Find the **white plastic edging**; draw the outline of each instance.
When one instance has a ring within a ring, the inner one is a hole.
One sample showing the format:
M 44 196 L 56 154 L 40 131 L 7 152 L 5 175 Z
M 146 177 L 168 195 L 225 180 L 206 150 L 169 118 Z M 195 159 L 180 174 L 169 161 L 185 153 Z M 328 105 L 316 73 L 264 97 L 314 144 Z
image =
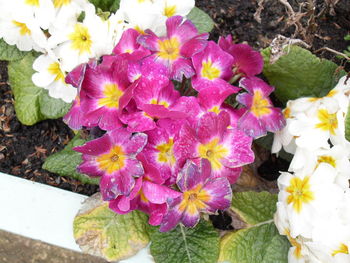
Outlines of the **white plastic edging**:
M 74 218 L 80 208 L 82 203 L 88 197 L 78 194 L 13 176 L 1 173 L 0 174 L 0 229 L 57 246 L 81 252 L 73 237 L 73 228 L 72 226 Z M 130 259 L 122 261 L 124 263 L 149 263 L 154 262 L 152 257 L 149 252 L 148 246 Z

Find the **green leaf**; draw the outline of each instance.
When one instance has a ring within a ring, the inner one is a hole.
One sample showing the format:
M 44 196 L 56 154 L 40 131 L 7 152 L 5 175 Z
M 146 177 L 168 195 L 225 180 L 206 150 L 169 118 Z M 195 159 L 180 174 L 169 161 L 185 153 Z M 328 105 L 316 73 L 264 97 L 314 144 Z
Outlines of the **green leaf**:
M 187 228 L 181 225 L 177 226 L 177 228 L 169 232 L 163 233 L 159 232 L 156 228 L 151 234 L 151 253 L 154 258 L 156 263 L 216 263 L 218 258 L 219 248 L 219 237 L 218 233 L 209 222 L 203 220 L 194 228 Z
M 250 191 L 248 192 L 244 192 L 234 193 L 231 205 L 231 209 L 235 211 L 240 217 L 244 222 L 251 226 L 263 222 L 267 221 L 273 218 L 273 216 L 276 210 L 277 194 L 272 194 L 268 192 L 256 192 Z
M 348 109 L 345 120 L 345 137 L 349 142 L 350 140 L 350 106 L 349 104 Z
M 13 61 L 21 59 L 29 52 L 20 51 L 15 45 L 9 45 L 2 39 L 0 39 L 0 60 Z
M 42 120 L 49 119 L 55 119 L 61 117 L 67 113 L 71 105 L 59 99 L 55 99 L 48 96 L 48 91 L 42 88 L 36 87 L 33 83 L 31 79 L 34 72 L 32 65 L 37 56 L 30 52 L 21 59 L 22 60 L 10 61 L 8 67 L 9 81 L 14 94 L 16 115 L 20 122 L 26 125 L 32 125 Z
M 296 99 L 302 97 L 321 97 L 327 94 L 335 85 L 342 76 L 346 73 L 342 70 L 338 71 L 338 66 L 334 63 L 325 59 L 320 59 L 314 55 L 309 51 L 297 46 L 289 46 L 285 48 L 286 54 L 282 56 L 274 63 L 270 65 L 271 48 L 263 49 L 262 54 L 264 58 L 264 66 L 263 73 L 266 77 L 271 85 L 275 87 L 275 93 L 277 97 L 281 102 L 285 103 L 289 100 Z
M 81 153 L 77 152 L 72 149 L 73 147 L 81 145 L 87 141 L 80 137 L 79 132 L 69 143 L 63 150 L 52 155 L 48 157 L 45 161 L 43 165 L 43 169 L 50 171 L 50 172 L 58 174 L 62 176 L 67 176 L 75 179 L 80 181 L 85 184 L 99 184 L 99 178 L 91 178 L 87 175 L 81 174 L 76 171 L 77 166 L 82 162 Z
M 200 9 L 196 7 L 195 6 L 187 16 L 187 18 L 193 22 L 197 28 L 199 32 L 200 33 L 204 33 L 209 32 L 213 29 L 214 25 L 214 22 L 209 15 Z
M 88 198 L 83 205 L 82 209 L 75 218 L 73 225 L 74 237 L 79 245 L 83 252 L 102 257 L 109 261 L 118 261 L 129 257 L 135 254 L 141 249 L 147 246 L 149 242 L 149 238 L 147 230 L 148 226 L 147 222 L 148 218 L 146 214 L 138 211 L 134 211 L 124 215 L 117 214 L 108 208 L 108 203 L 102 202 L 100 194 Z
M 102 11 L 107 12 L 116 12 L 119 8 L 120 0 L 88 0 L 97 8 L 95 9 L 100 8 Z
M 229 233 L 222 238 L 220 245 L 220 251 L 219 262 L 242 263 L 288 263 L 288 252 L 290 245 L 288 241 L 284 236 L 280 236 L 276 228 L 273 223 L 269 223 Z

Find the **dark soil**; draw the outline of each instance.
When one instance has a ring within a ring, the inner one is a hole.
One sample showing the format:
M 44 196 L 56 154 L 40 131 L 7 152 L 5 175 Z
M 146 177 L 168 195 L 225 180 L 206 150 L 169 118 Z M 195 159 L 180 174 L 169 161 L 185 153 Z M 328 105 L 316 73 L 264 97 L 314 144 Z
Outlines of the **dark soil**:
M 299 21 L 299 30 L 291 23 L 293 19 L 287 11 L 286 7 L 276 0 L 265 0 L 263 4 L 264 8 L 260 14 L 261 24 L 253 17 L 257 10 L 259 0 L 226 0 L 222 1 L 210 0 L 197 0 L 197 6 L 204 10 L 213 18 L 216 24 L 210 39 L 217 40 L 221 36 L 232 34 L 237 42 L 246 42 L 258 50 L 267 47 L 276 36 L 280 34 L 286 37 L 297 38 L 302 40 L 311 46 L 310 50 L 314 52 L 323 47 L 328 47 L 342 53 L 350 43 L 343 40 L 344 36 L 350 31 L 350 5 L 349 0 L 340 0 L 334 7 L 326 3 L 338 1 L 316 0 L 315 10 L 307 6 L 308 0 L 289 0 L 296 14 L 303 13 Z M 13 98 L 10 88 L 7 83 L 7 70 L 5 62 L 0 62 L 0 69 L 0 171 L 32 180 L 80 193 L 90 195 L 99 190 L 97 186 L 83 185 L 79 182 L 69 178 L 58 176 L 41 169 L 42 164 L 46 157 L 60 150 L 66 145 L 73 135 L 67 126 L 60 120 L 47 120 L 32 126 L 22 125 L 16 118 L 13 105 Z M 276 179 L 278 174 L 274 173 L 268 176 L 268 169 L 275 171 L 280 162 L 268 155 L 259 171 L 265 179 L 272 180 Z M 332 60 L 340 65 L 344 65 L 344 60 L 339 60 L 334 53 L 322 51 L 318 55 Z M 230 223 L 225 214 L 219 214 L 223 219 L 218 227 L 222 229 L 229 229 Z M 349 65 L 344 66 L 349 70 Z

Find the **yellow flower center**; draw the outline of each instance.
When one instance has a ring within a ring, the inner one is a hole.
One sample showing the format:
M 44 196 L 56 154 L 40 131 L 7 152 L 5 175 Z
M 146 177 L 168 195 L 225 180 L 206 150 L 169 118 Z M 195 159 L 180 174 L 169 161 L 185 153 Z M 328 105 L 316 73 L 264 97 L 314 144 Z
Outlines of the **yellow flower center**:
M 202 190 L 202 185 L 198 185 L 197 187 L 188 191 L 184 192 L 183 197 L 183 199 L 180 204 L 179 207 L 180 212 L 184 212 L 186 210 L 187 213 L 191 215 L 195 215 L 196 214 L 201 210 L 207 207 L 208 206 L 204 203 L 209 201 L 210 199 L 210 195 L 203 188 Z
M 271 109 L 269 107 L 271 106 L 268 100 L 265 98 L 260 90 L 255 90 L 254 92 L 252 105 L 251 110 L 252 113 L 258 118 L 259 118 L 262 116 L 267 115 L 271 113 Z
M 159 101 L 159 103 L 157 99 L 152 99 L 150 102 L 150 104 L 158 105 L 162 105 L 166 108 L 170 107 L 169 106 L 169 103 L 163 100 L 164 101 Z
M 335 130 L 338 126 L 338 123 L 336 113 L 331 114 L 325 109 L 322 109 L 318 110 L 317 116 L 320 122 L 315 125 L 316 128 L 320 128 L 321 130 L 328 131 L 331 133 L 329 134 L 335 135 Z
M 119 100 L 122 95 L 123 95 L 123 91 L 119 89 L 118 85 L 113 83 L 108 83 L 104 85 L 103 92 L 104 98 L 99 99 L 98 101 L 98 105 L 102 107 L 103 106 L 105 106 L 109 108 L 113 108 L 118 109 L 119 107 Z
M 39 0 L 26 0 L 25 3 L 25 4 L 35 6 L 37 6 L 38 8 L 39 4 Z
M 334 167 L 335 169 L 336 167 L 336 160 L 331 156 L 320 156 L 318 159 L 318 163 L 323 163 L 321 162 L 327 163 Z
M 287 187 L 286 190 L 289 194 L 287 198 L 287 203 L 289 204 L 293 203 L 293 208 L 297 213 L 301 213 L 302 207 L 304 203 L 308 203 L 313 200 L 314 200 L 314 194 L 310 189 L 310 185 L 309 180 L 310 178 L 311 177 L 307 176 L 303 179 L 302 179 L 295 177 L 290 180 L 290 186 Z
M 297 259 L 301 259 L 302 258 L 301 249 L 301 245 L 296 239 L 291 237 L 289 229 L 285 229 L 285 234 L 286 234 L 288 239 L 293 247 L 295 247 L 294 255 Z
M 61 69 L 59 63 L 57 62 L 53 62 L 55 63 L 50 64 L 48 68 L 49 73 L 55 76 L 54 82 L 55 81 L 59 81 L 59 80 L 63 82 L 65 82 L 65 76 Z
M 168 143 L 161 144 L 156 146 L 156 149 L 159 151 L 158 156 L 158 161 L 163 163 L 167 163 L 170 165 L 174 165 L 176 161 L 173 151 L 173 147 L 174 143 L 173 138 L 170 138 L 168 142 Z
M 25 23 L 23 23 L 13 20 L 12 22 L 19 28 L 20 32 L 20 33 L 22 36 L 28 34 L 26 35 L 31 35 L 31 30 L 27 27 Z
M 222 167 L 220 160 L 229 154 L 229 150 L 219 143 L 219 139 L 215 138 L 206 144 L 200 144 L 198 147 L 198 151 L 201 158 L 204 158 L 209 160 L 211 164 L 212 169 L 215 170 L 220 170 Z
M 97 157 L 96 161 L 97 161 L 99 168 L 109 174 L 121 170 L 125 165 L 125 156 L 121 146 L 114 146 L 110 151 L 110 152 Z
M 54 0 L 53 3 L 55 8 L 59 8 L 65 5 L 69 5 L 70 4 L 72 0 Z
M 213 64 L 211 60 L 210 59 L 207 61 L 203 61 L 202 64 L 201 76 L 210 80 L 216 79 L 220 77 L 221 72 L 217 67 L 213 66 Z
M 291 118 L 291 112 L 290 108 L 286 107 L 288 108 L 286 108 L 283 110 L 283 114 L 285 119 Z
M 341 253 L 345 254 L 349 254 L 349 251 L 348 246 L 343 243 L 341 243 L 339 247 L 339 249 L 333 251 L 332 256 L 336 256 L 334 255 Z
M 92 43 L 91 36 L 90 36 L 88 28 L 79 23 L 75 25 L 74 32 L 69 35 L 69 39 L 72 41 L 71 45 L 72 49 L 77 50 L 79 51 L 79 55 L 84 54 L 82 53 L 87 53 L 91 54 L 91 49 Z
M 158 56 L 163 59 L 170 60 L 175 60 L 179 57 L 180 51 L 180 43 L 176 37 L 171 37 L 173 38 L 162 40 L 158 40 L 159 51 L 158 52 Z
M 173 6 L 166 6 L 164 10 L 164 14 L 163 12 L 164 16 L 170 17 L 175 15 L 174 14 L 176 13 L 176 5 L 171 5 Z
M 216 106 L 212 107 L 212 108 L 207 111 L 209 112 L 213 112 L 217 114 L 219 114 L 221 111 L 218 106 Z

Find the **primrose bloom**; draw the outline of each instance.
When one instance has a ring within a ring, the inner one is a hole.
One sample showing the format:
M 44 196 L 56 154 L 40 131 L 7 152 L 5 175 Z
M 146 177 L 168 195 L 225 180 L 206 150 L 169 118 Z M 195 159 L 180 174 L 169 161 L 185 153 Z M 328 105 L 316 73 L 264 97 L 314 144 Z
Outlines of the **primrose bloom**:
M 227 112 L 223 111 L 218 114 L 211 112 L 205 114 L 199 119 L 198 124 L 192 127 L 188 124 L 184 124 L 179 134 L 179 138 L 175 143 L 174 149 L 175 157 L 179 159 L 180 165 L 188 159 L 198 163 L 202 159 L 206 159 L 210 162 L 213 176 L 220 177 L 225 177 L 229 179 L 230 183 L 234 183 L 238 179 L 240 172 L 240 167 L 246 164 L 253 162 L 254 158 L 254 154 L 251 148 L 252 138 L 248 136 L 243 132 L 234 128 L 229 128 L 230 124 L 230 117 Z
M 205 47 L 208 34 L 203 34 L 199 35 L 198 31 L 192 22 L 188 20 L 183 20 L 182 16 L 175 16 L 167 19 L 166 23 L 167 31 L 167 35 L 163 37 L 158 37 L 156 34 L 149 30 L 145 30 L 146 35 L 141 35 L 138 39 L 139 43 L 148 49 L 152 51 L 153 55 L 152 56 L 155 60 L 167 66 L 169 70 L 171 79 L 182 81 L 183 74 L 187 79 L 195 74 L 190 58 L 196 53 L 200 51 Z
M 226 209 L 230 206 L 232 195 L 230 184 L 226 178 L 215 178 L 211 173 L 210 161 L 202 160 L 200 168 L 191 161 L 187 161 L 184 167 L 178 175 L 177 185 L 182 193 L 182 195 L 173 199 L 168 199 L 168 204 L 169 206 L 167 214 L 165 215 L 161 224 L 160 231 L 163 232 L 169 231 L 174 228 L 180 222 L 187 227 L 193 227 L 200 221 L 200 213 L 214 213 L 218 210 Z
M 242 93 L 237 96 L 237 101 L 246 106 L 247 110 L 239 120 L 238 127 L 242 130 L 248 135 L 255 138 L 266 135 L 267 131 L 275 132 L 281 129 L 285 126 L 285 120 L 283 115 L 280 109 L 274 107 L 268 96 L 270 95 L 273 90 L 273 88 L 260 79 L 255 77 L 251 77 L 249 78 L 245 78 L 240 81 L 240 86 L 247 90 L 247 93 Z
M 49 28 L 49 26 L 55 17 L 55 13 L 54 6 L 53 2 L 50 0 L 21 0 L 23 1 L 14 0 L 14 2 L 18 2 L 19 5 L 21 1 L 22 2 L 24 3 L 26 8 L 33 13 L 35 19 L 40 27 L 45 30 Z
M 73 101 L 77 94 L 77 89 L 70 85 L 65 82 L 66 73 L 62 70 L 59 61 L 53 59 L 48 55 L 41 55 L 34 61 L 33 66 L 34 71 L 35 70 L 39 72 L 34 73 L 32 77 L 33 83 L 39 87 L 47 88 L 51 97 L 61 99 L 68 103 Z
M 94 177 L 101 177 L 100 186 L 101 192 L 104 200 L 111 200 L 120 195 L 129 195 L 135 184 L 135 179 L 143 175 L 145 173 L 141 163 L 136 159 L 136 155 L 143 149 L 147 142 L 147 134 L 139 133 L 133 135 L 125 129 L 121 128 L 112 131 L 97 139 L 88 142 L 82 146 L 74 147 L 74 150 L 83 154 L 82 156 L 83 162 L 79 165 L 78 170 L 81 172 Z

